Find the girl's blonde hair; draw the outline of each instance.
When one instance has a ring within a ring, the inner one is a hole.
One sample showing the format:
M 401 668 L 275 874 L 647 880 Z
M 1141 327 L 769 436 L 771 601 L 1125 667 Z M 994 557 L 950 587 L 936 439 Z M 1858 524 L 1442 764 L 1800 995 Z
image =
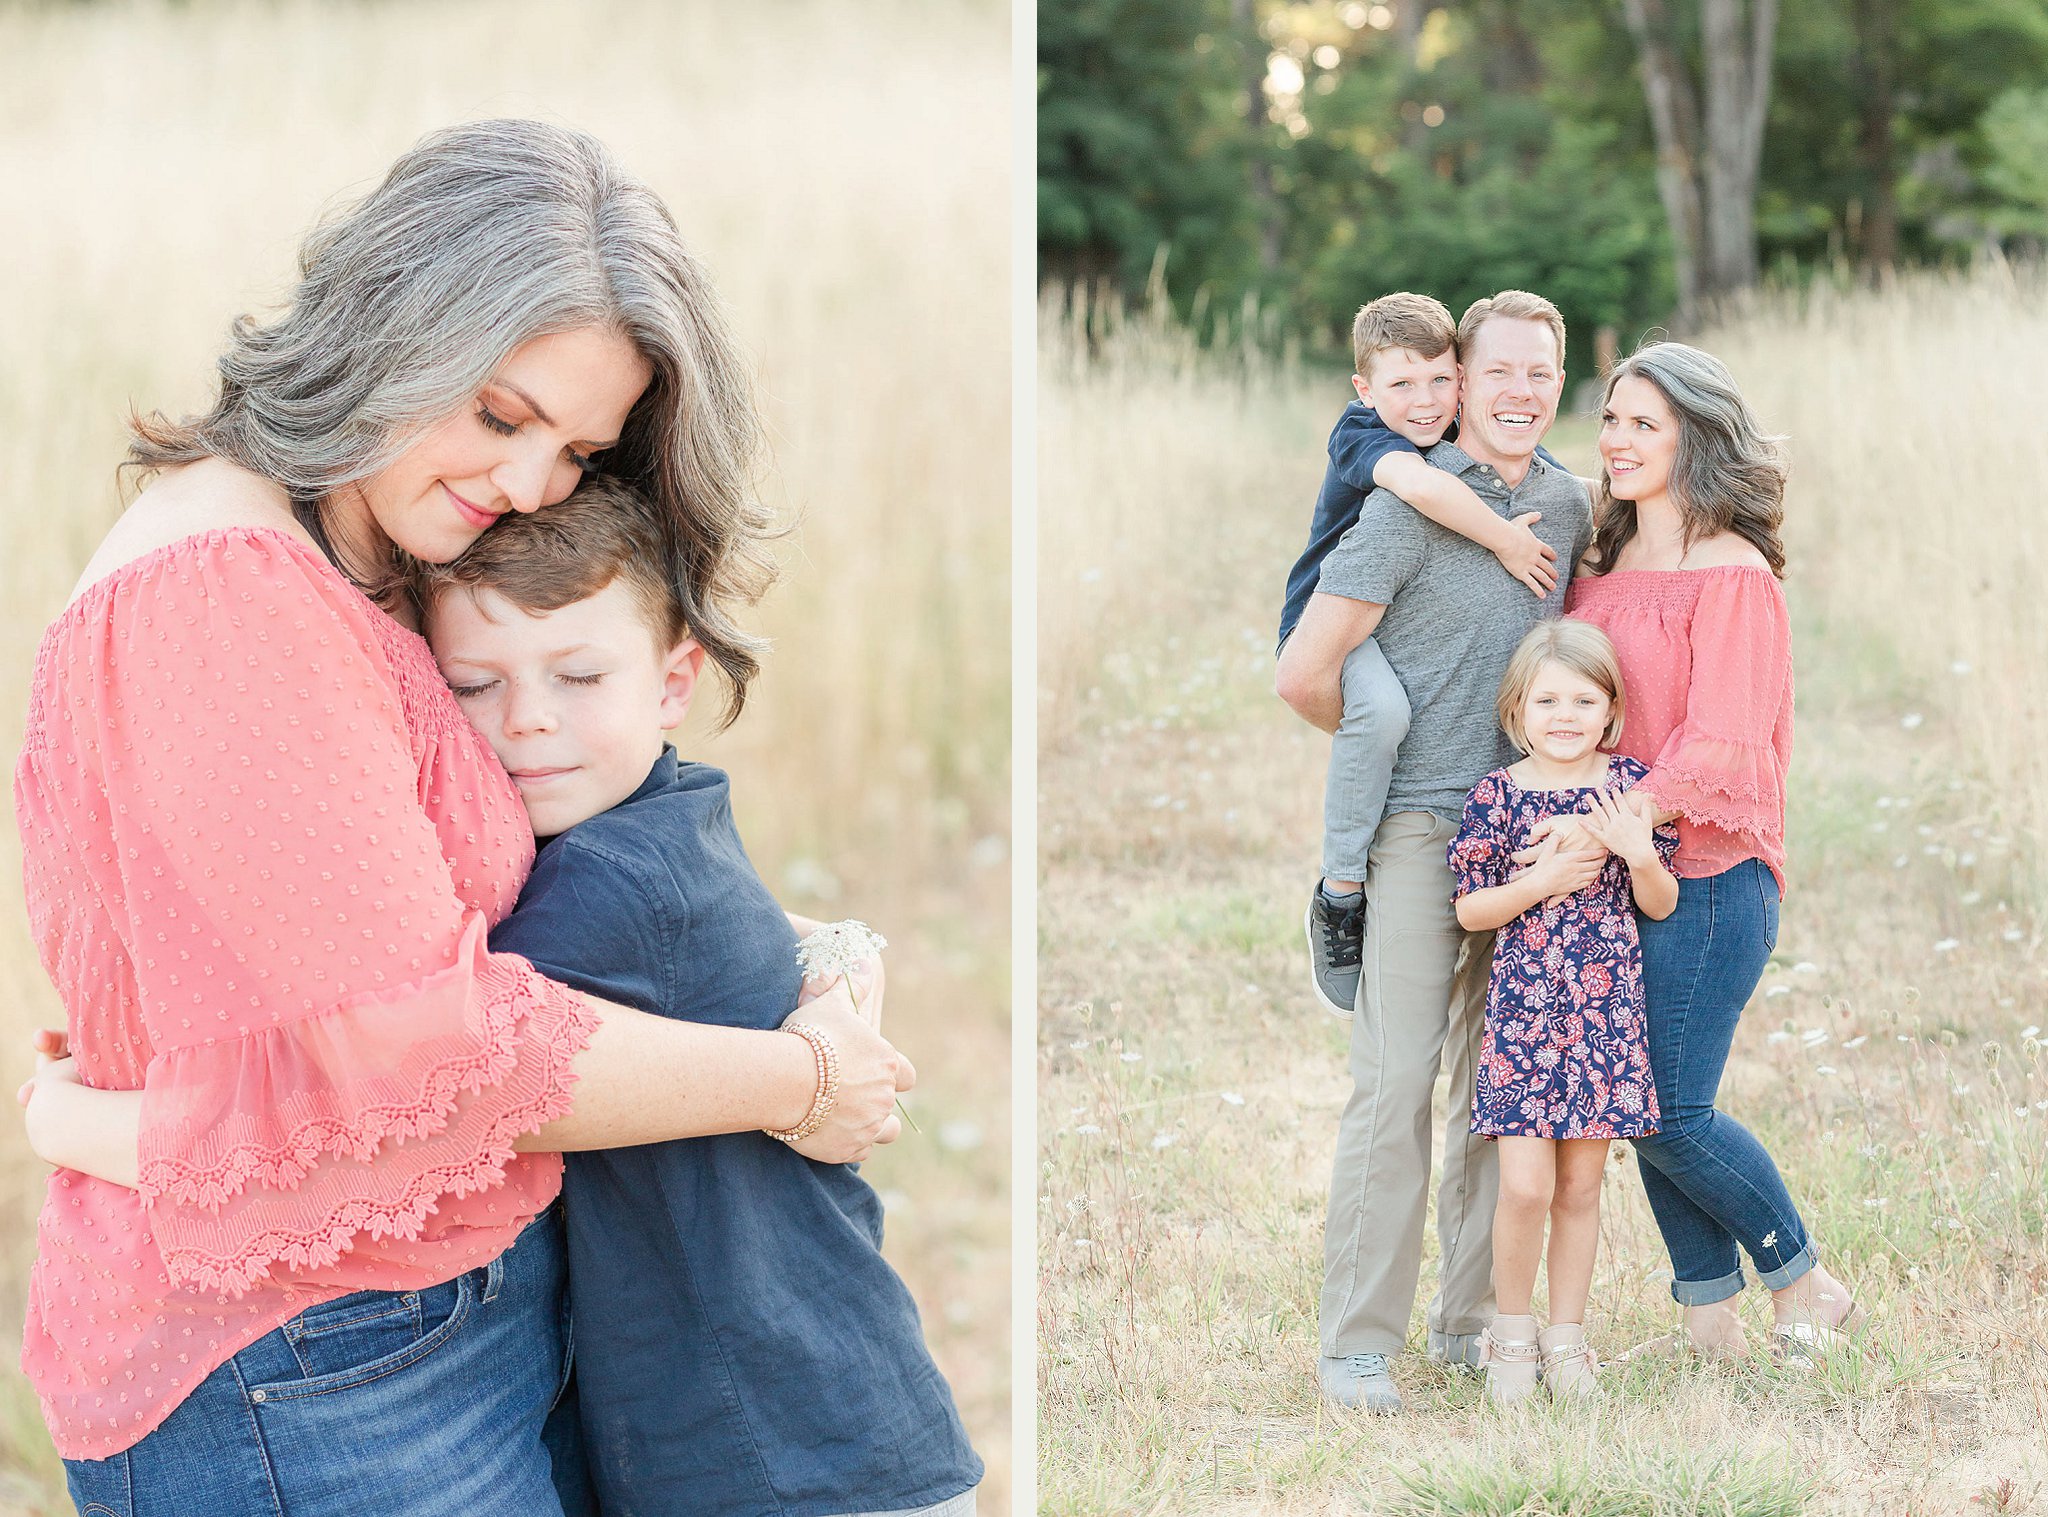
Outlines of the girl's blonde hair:
M 1625 700 L 1618 657 L 1607 635 L 1594 624 L 1570 618 L 1539 621 L 1516 647 L 1503 674 L 1496 709 L 1501 729 L 1520 752 L 1527 754 L 1532 750 L 1521 714 L 1541 665 L 1555 661 L 1604 691 L 1611 700 L 1611 715 L 1597 747 L 1610 751 L 1619 739 L 1625 721 Z

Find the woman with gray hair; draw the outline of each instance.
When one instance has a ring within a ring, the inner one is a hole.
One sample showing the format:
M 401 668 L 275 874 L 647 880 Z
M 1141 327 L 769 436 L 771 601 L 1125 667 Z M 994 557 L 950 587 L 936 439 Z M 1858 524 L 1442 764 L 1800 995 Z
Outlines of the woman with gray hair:
M 1745 1127 L 1715 1107 L 1736 1024 L 1776 943 L 1785 876 L 1785 785 L 1792 735 L 1792 662 L 1780 535 L 1787 468 L 1722 363 L 1692 346 L 1667 342 L 1639 350 L 1609 374 L 1600 425 L 1594 544 L 1568 598 L 1567 613 L 1600 626 L 1616 646 L 1630 700 L 1617 751 L 1650 766 L 1632 793 L 1657 821 L 1678 823 L 1679 906 L 1663 921 L 1640 920 L 1651 1062 L 1664 1124 L 1656 1136 L 1635 1140 L 1640 1174 L 1673 1265 L 1673 1296 L 1685 1307 L 1685 1341 L 1710 1356 L 1741 1352 L 1744 1332 L 1731 1303 L 1743 1288 L 1740 1248 L 1774 1298 L 1773 1346 L 1786 1358 L 1809 1360 L 1862 1318 L 1849 1290 L 1825 1268 L 1771 1156 Z
M 93 1514 L 561 1513 L 545 1436 L 566 1372 L 558 1152 L 761 1128 L 799 1133 L 810 1158 L 843 1163 L 896 1136 L 895 1097 L 913 1073 L 836 986 L 773 1033 L 734 1030 L 644 1014 L 571 991 L 485 941 L 517 896 L 535 847 L 517 790 L 441 682 L 406 593 L 408 563 L 446 563 L 502 515 L 554 506 L 592 469 L 619 476 L 662 509 L 666 574 L 739 705 L 755 667 L 754 645 L 718 608 L 765 581 L 764 514 L 749 492 L 758 436 L 742 365 L 714 297 L 659 201 L 586 135 L 530 121 L 486 121 L 430 135 L 400 158 L 377 189 L 311 235 L 288 309 L 273 322 L 236 321 L 212 408 L 188 419 L 138 418 L 131 461 L 152 478 L 95 554 L 39 652 L 17 786 L 30 917 L 69 1022 L 23 1095 L 32 1144 L 54 1162 L 32 1278 L 24 1357 L 80 1509 Z

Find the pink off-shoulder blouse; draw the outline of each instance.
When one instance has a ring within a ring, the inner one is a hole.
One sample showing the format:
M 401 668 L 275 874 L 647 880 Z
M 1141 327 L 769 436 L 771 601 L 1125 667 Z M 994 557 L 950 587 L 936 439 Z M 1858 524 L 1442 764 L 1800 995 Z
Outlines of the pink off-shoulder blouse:
M 487 927 L 512 907 L 534 844 L 513 785 L 449 696 L 426 649 L 288 531 L 252 528 L 207 532 L 147 554 L 92 585 L 49 627 L 38 653 L 15 793 L 32 936 L 66 1007 L 71 1047 L 90 1086 L 144 1091 L 139 1192 L 58 1169 L 41 1212 L 22 1357 L 60 1455 L 101 1459 L 135 1444 L 225 1359 L 309 1305 L 358 1289 L 421 1289 L 489 1261 L 559 1192 L 559 1155 L 514 1155 L 514 1139 L 568 1110 L 572 1060 L 595 1026 L 587 1005 L 516 957 L 486 951 Z
M 1679 814 L 1679 848 L 1672 871 L 1681 878 L 1709 877 L 1751 857 L 1763 860 L 1784 895 L 1786 781 L 1792 744 L 1793 696 L 1789 616 L 1781 587 L 1769 568 L 1732 565 L 1673 571 L 1623 571 L 1574 577 L 1566 601 L 1566 614 L 1602 627 L 1617 650 L 1625 689 L 1625 726 L 1615 750 L 1650 766 L 1639 787 Z

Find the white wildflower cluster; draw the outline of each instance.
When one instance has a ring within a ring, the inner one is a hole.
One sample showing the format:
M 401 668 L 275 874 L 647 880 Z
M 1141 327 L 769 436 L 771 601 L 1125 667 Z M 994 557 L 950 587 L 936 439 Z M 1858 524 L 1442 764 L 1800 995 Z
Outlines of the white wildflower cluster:
M 886 939 L 859 920 L 847 920 L 820 926 L 796 945 L 797 963 L 807 979 L 822 979 L 848 973 L 864 960 L 877 954 L 888 945 Z

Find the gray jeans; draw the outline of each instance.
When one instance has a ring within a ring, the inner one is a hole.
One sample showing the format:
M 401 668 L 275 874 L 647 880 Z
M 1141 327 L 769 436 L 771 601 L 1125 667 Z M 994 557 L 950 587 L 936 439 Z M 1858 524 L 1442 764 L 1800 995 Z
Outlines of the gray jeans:
M 1447 1064 L 1450 1084 L 1442 1176 L 1437 1192 L 1440 1285 L 1426 1317 L 1431 1332 L 1468 1335 L 1484 1328 L 1493 1314 L 1491 1229 L 1498 1184 L 1496 1146 L 1470 1133 L 1472 1095 L 1494 935 L 1466 932 L 1456 921 L 1446 850 L 1457 829 L 1443 817 L 1406 811 L 1388 816 L 1377 831 L 1364 879 L 1368 920 L 1358 1005 L 1351 1029 L 1350 1066 L 1355 1088 L 1341 1118 L 1325 1236 L 1325 1277 L 1320 1304 L 1321 1354 L 1398 1353 L 1406 1343 L 1419 1273 L 1432 1159 L 1432 1093 L 1440 1065 Z
M 1326 879 L 1365 880 L 1371 843 L 1384 815 L 1396 754 L 1409 729 L 1411 711 L 1408 696 L 1375 639 L 1368 639 L 1348 654 L 1342 669 L 1343 716 L 1333 739 L 1326 781 L 1322 870 Z

